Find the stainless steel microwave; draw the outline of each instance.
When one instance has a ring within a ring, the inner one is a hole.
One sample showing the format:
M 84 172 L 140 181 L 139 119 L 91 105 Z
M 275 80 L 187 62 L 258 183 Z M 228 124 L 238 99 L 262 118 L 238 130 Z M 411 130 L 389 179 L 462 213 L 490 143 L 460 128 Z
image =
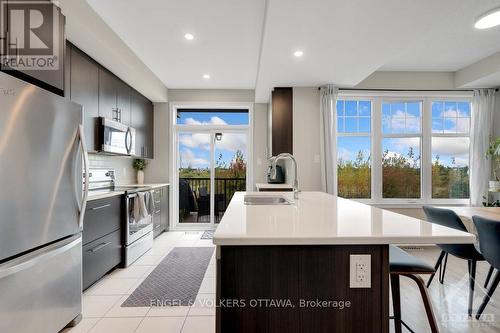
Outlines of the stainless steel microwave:
M 107 153 L 125 155 L 135 155 L 135 149 L 136 131 L 135 129 L 121 123 L 103 117 L 99 117 L 99 134 L 101 151 Z

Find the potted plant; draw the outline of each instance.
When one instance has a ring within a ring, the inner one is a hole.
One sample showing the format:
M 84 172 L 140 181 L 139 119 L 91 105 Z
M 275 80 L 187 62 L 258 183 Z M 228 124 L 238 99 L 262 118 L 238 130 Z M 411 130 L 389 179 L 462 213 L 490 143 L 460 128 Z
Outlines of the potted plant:
M 489 181 L 489 188 L 491 189 L 500 190 L 500 137 L 490 141 L 490 144 L 486 153 L 487 158 L 491 157 L 493 164 L 493 172 L 495 180 Z
M 147 161 L 142 159 L 135 159 L 133 162 L 133 167 L 137 172 L 137 183 L 140 185 L 144 184 L 144 171 L 147 165 Z

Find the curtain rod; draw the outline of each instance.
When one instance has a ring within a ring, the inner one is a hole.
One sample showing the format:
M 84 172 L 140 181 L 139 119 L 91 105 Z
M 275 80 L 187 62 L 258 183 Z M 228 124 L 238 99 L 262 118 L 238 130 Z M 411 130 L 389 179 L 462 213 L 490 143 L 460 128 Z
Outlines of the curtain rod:
M 446 89 L 428 89 L 424 90 L 420 89 L 383 89 L 377 88 L 373 89 L 363 88 L 338 88 L 340 92 L 341 91 L 379 91 L 383 92 L 387 91 L 394 92 L 472 92 L 475 90 L 471 89 L 458 89 L 454 90 Z M 495 91 L 499 91 L 499 88 L 495 88 Z M 318 86 L 318 90 L 322 89 Z

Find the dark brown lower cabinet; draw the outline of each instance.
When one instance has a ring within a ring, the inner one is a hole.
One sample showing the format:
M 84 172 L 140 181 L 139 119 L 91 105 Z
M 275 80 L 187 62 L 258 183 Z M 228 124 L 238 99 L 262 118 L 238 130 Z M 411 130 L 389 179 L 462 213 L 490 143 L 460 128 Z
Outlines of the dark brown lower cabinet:
M 155 207 L 153 217 L 153 233 L 154 239 L 163 232 L 168 230 L 169 221 L 168 217 L 169 213 L 169 189 L 168 185 L 163 187 L 157 188 L 154 191 L 154 197 Z
M 88 202 L 84 217 L 83 232 L 82 239 L 83 237 L 83 262 L 82 266 L 83 276 L 83 290 L 85 290 L 111 270 L 120 264 L 122 260 L 122 245 L 121 224 L 123 220 L 123 196 L 114 196 L 107 198 L 101 199 Z
M 341 332 L 358 333 L 389 333 L 389 278 L 388 245 L 382 245 L 294 246 L 222 246 L 218 249 L 217 270 L 217 286 L 216 333 L 304 333 L 308 332 L 321 333 Z M 370 254 L 372 259 L 371 289 L 349 289 L 350 254 Z

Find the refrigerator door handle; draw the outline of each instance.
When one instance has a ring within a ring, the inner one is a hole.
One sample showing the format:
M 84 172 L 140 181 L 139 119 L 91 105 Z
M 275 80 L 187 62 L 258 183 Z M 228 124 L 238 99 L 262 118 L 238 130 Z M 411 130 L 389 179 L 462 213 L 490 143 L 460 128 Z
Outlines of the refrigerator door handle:
M 0 279 L 2 279 L 39 264 L 44 262 L 72 248 L 79 243 L 81 243 L 82 239 L 79 235 L 78 238 L 73 240 L 58 247 L 54 248 L 50 248 L 46 250 L 42 253 L 35 253 L 27 257 L 23 260 L 12 265 L 0 265 Z
M 85 172 L 84 189 L 81 203 L 80 204 L 79 220 L 78 223 L 80 230 L 83 228 L 83 221 L 88 197 L 89 187 L 89 162 L 88 151 L 86 146 L 84 132 L 83 125 L 79 124 L 79 144 L 80 144 L 83 157 L 83 161 Z

